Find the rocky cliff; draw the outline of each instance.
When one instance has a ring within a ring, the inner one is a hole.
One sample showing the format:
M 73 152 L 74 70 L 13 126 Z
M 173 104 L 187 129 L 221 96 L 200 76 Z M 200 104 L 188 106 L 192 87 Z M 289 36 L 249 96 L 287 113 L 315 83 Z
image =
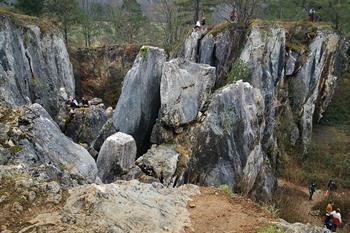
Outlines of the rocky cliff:
M 76 88 L 76 94 L 78 98 L 84 97 L 89 98 L 97 97 L 102 99 L 107 106 L 115 106 L 118 99 L 121 93 L 122 83 L 125 76 L 128 71 L 132 66 L 140 47 L 136 45 L 113 45 L 115 46 L 110 46 L 95 48 L 83 48 L 72 51 L 70 51 L 71 60 L 73 65 Z
M 49 23 L 43 22 L 37 19 L 26 16 L 16 15 L 12 13 L 0 12 L 1 21 L 0 26 L 0 76 L 1 80 L 0 85 L 0 98 L 12 106 L 18 106 L 30 103 L 38 103 L 45 107 L 51 116 L 55 117 L 58 112 L 63 99 L 75 95 L 75 86 L 72 68 L 62 35 L 54 26 Z

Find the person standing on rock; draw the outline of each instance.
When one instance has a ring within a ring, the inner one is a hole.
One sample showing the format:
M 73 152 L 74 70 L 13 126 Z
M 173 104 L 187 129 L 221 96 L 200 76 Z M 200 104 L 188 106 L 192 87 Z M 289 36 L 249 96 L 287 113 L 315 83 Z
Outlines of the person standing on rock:
M 316 190 L 316 184 L 313 182 L 312 182 L 309 187 L 309 200 L 312 200 L 312 198 Z
M 328 191 L 331 192 L 336 192 L 337 190 L 337 186 L 334 180 L 330 180 L 327 186 L 328 187 Z
M 315 22 L 315 20 L 316 12 L 314 8 L 311 8 L 309 11 L 309 19 L 311 22 Z

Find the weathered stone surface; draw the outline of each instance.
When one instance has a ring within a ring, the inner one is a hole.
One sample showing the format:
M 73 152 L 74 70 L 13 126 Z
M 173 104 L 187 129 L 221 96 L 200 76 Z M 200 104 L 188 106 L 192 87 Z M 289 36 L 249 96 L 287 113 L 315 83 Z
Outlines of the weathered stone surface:
M 281 221 L 275 225 L 286 233 L 331 233 L 331 231 L 323 227 L 314 226 L 309 224 L 296 223 L 292 224 L 287 222 L 283 220 L 279 220 Z
M 174 178 L 177 167 L 179 156 L 175 148 L 175 146 L 163 145 L 158 146 L 154 145 L 148 152 L 136 160 L 135 164 L 140 167 L 143 172 L 148 175 L 156 178 L 162 183 L 166 186 L 171 186 L 174 182 Z
M 22 232 L 30 232 L 35 229 L 37 231 L 44 230 L 48 232 L 61 232 L 63 231 L 80 233 L 85 232 L 108 232 L 123 233 L 128 232 L 161 233 L 166 232 L 179 233 L 183 232 L 185 226 L 190 226 L 189 214 L 186 208 L 187 203 L 190 199 L 190 197 L 199 193 L 198 187 L 192 186 L 183 186 L 177 189 L 169 188 L 165 188 L 160 184 L 142 184 L 135 180 L 129 182 L 121 181 L 116 183 L 105 185 L 91 185 L 79 187 L 70 191 L 70 196 L 67 200 L 63 209 L 57 212 L 42 214 L 29 221 L 30 225 L 22 230 Z
M 106 122 L 102 127 L 96 139 L 92 142 L 91 147 L 94 150 L 98 153 L 100 150 L 105 140 L 111 135 L 117 132 L 116 129 L 115 129 L 111 118 L 106 121 Z
M 50 163 L 70 174 L 86 179 L 87 181 L 94 182 L 96 178 L 97 172 L 96 163 L 87 151 L 82 147 L 74 143 L 61 132 L 58 126 L 51 118 L 44 108 L 37 104 L 32 104 L 22 117 L 22 121 L 30 123 L 27 125 L 22 126 L 23 131 L 31 130 L 27 134 L 32 144 L 36 154 L 39 158 L 40 162 L 46 164 Z
M 159 114 L 160 120 L 166 124 L 167 126 L 176 128 L 182 125 L 187 124 L 195 120 L 200 110 L 203 110 L 204 105 L 208 100 L 212 88 L 214 87 L 216 79 L 215 68 L 208 65 L 194 63 L 180 59 L 176 59 L 164 64 L 160 89 L 161 101 L 161 106 Z
M 40 104 L 54 117 L 57 113 L 63 100 L 69 96 L 74 96 L 75 85 L 72 68 L 66 48 L 63 37 L 52 25 L 50 31 L 46 31 L 37 26 L 28 22 L 17 21 L 2 13 L 0 27 L 0 76 L 2 80 L 0 83 L 0 97 L 2 98 L 13 107 L 35 102 Z M 30 20 L 36 21 L 32 17 Z M 39 25 L 41 23 L 35 22 Z
M 286 31 L 282 28 L 270 28 L 271 31 L 267 36 L 264 31 L 258 28 L 252 28 L 252 29 L 247 42 L 241 54 L 240 59 L 250 68 L 251 72 L 249 80 L 252 86 L 259 89 L 264 97 L 265 107 L 265 126 L 263 138 L 263 145 L 265 150 L 268 150 L 274 143 L 273 134 L 275 125 L 276 107 L 275 105 L 276 101 L 276 87 L 277 83 L 283 76 L 283 71 L 285 64 L 284 56 L 286 43 Z
M 184 44 L 181 56 L 182 57 L 188 61 L 197 62 L 199 61 L 199 55 L 198 57 L 200 45 L 200 41 L 207 32 L 206 28 L 201 28 L 199 29 L 193 29 L 192 33 L 190 35 L 186 40 Z
M 165 59 L 165 53 L 163 49 L 143 46 L 140 51 L 131 70 L 130 70 L 125 78 L 121 96 L 118 102 L 113 118 L 113 124 L 116 130 L 122 132 L 132 135 L 136 142 L 139 156 L 147 149 L 152 129 L 157 117 L 160 106 L 160 85 L 163 66 Z
M 264 115 L 264 100 L 258 89 L 253 88 L 250 84 L 240 81 L 236 83 L 229 85 L 215 93 L 209 106 L 206 117 L 199 129 L 195 130 L 193 134 L 195 138 L 193 143 L 190 167 L 191 181 L 198 181 L 203 185 L 212 185 L 217 186 L 225 184 L 237 191 L 241 191 L 249 194 L 253 191 L 253 187 L 260 187 L 261 196 L 266 200 L 271 198 L 276 182 L 273 174 L 263 171 L 270 169 L 265 161 L 268 161 L 262 148 L 262 137 L 265 126 Z M 270 182 L 258 183 L 264 179 Z
M 104 183 L 109 183 L 113 182 L 116 176 L 120 176 L 124 174 L 127 170 L 131 168 L 136 158 L 136 154 L 137 150 L 135 141 L 132 136 L 119 132 L 107 138 L 103 144 L 99 154 L 97 160 L 98 175 Z

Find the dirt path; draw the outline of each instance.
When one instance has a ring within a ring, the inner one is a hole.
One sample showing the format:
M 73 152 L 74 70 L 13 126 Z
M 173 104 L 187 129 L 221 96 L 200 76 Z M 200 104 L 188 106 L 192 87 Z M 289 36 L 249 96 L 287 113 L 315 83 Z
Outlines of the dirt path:
M 244 198 L 236 197 L 238 198 L 231 198 L 228 194 L 220 192 L 211 188 L 201 188 L 201 195 L 195 197 L 193 201 L 189 203 L 188 207 L 191 215 L 191 221 L 194 229 L 186 229 L 186 233 L 204 233 L 202 232 L 211 233 L 236 233 L 240 232 L 251 233 L 255 233 L 257 229 L 269 224 L 273 219 L 271 213 L 257 206 L 251 201 Z

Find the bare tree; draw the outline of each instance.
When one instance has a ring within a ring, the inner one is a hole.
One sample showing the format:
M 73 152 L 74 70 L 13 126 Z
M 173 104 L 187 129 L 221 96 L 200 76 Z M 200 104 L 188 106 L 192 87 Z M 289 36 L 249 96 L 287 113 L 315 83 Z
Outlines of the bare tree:
M 199 20 L 200 8 L 200 0 L 194 0 L 194 23 L 195 23 Z
M 185 29 L 181 24 L 181 18 L 179 14 L 179 10 L 177 6 L 173 0 L 161 0 L 159 4 L 157 5 L 155 9 L 158 13 L 158 18 L 157 20 L 161 23 L 161 27 L 164 34 L 164 40 L 163 45 L 165 49 L 169 52 L 175 45 L 179 40 L 183 34 L 185 30 Z
M 231 10 L 231 15 L 230 20 L 233 20 L 237 22 L 239 26 L 244 26 L 248 25 L 248 23 L 249 19 L 253 17 L 257 9 L 258 4 L 260 0 L 225 0 L 225 2 Z

